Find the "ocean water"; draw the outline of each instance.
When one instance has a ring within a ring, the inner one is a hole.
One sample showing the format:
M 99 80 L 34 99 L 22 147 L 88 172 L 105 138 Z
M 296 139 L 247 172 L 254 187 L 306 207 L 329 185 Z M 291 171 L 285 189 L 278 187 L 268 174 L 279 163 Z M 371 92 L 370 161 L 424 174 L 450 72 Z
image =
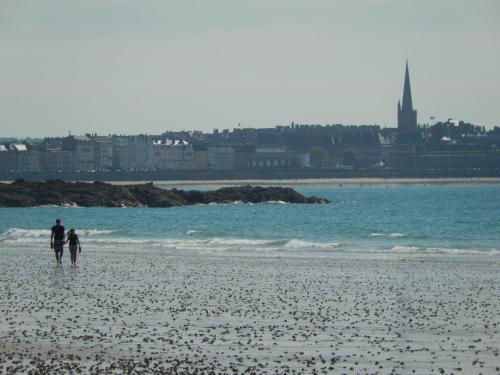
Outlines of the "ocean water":
M 500 261 L 500 184 L 482 184 L 343 185 L 292 186 L 304 194 L 329 198 L 333 203 L 324 205 L 304 205 L 279 203 L 253 204 L 203 205 L 168 208 L 89 208 L 67 207 L 0 208 L 0 250 L 5 251 L 48 251 L 50 230 L 57 216 L 67 228 L 75 227 L 85 251 L 98 251 L 177 254 L 206 254 L 230 256 L 249 256 L 375 258 L 455 258 L 474 261 Z

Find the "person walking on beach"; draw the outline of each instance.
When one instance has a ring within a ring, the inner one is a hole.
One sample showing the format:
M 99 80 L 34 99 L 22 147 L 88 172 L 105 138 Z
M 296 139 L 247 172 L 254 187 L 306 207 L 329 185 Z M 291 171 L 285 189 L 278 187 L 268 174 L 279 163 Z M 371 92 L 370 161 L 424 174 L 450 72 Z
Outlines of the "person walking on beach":
M 61 220 L 56 218 L 56 225 L 53 226 L 51 230 L 51 240 L 50 247 L 54 250 L 56 259 L 56 264 L 62 264 L 61 260 L 63 255 L 64 244 L 65 238 L 65 228 L 61 224 Z
M 71 265 L 76 267 L 77 251 L 78 249 L 81 254 L 81 247 L 78 236 L 75 231 L 73 227 L 68 231 L 67 236 L 66 243 L 69 242 L 69 248 L 71 260 Z

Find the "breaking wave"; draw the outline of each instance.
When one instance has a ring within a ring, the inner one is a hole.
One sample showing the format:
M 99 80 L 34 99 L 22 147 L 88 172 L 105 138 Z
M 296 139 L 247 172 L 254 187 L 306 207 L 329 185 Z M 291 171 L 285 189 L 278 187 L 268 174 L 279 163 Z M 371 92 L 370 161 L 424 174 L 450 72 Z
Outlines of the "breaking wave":
M 404 237 L 407 235 L 400 233 L 380 233 L 374 232 L 376 233 L 371 233 L 370 237 L 382 237 L 399 238 Z
M 235 238 L 215 237 L 203 239 L 191 238 L 148 238 L 126 237 L 114 235 L 115 231 L 96 229 L 78 229 L 82 244 L 108 247 L 119 246 L 130 246 L 144 249 L 149 248 L 161 248 L 175 250 L 198 250 L 202 252 L 213 251 L 270 251 L 333 250 L 339 247 L 339 243 L 327 242 L 310 242 L 297 239 L 257 239 Z M 0 242 L 13 245 L 45 245 L 50 235 L 50 230 L 38 229 L 11 228 L 0 235 Z M 192 229 L 185 232 L 186 236 L 192 236 L 200 232 Z
M 479 249 L 430 246 L 400 245 L 393 246 L 387 245 L 364 244 L 311 241 L 294 238 L 270 239 L 255 239 L 232 237 L 221 237 L 197 238 L 196 235 L 201 231 L 193 229 L 187 230 L 184 234 L 186 238 L 146 237 L 124 236 L 117 232 L 109 229 L 79 229 L 80 239 L 83 246 L 94 250 L 123 251 L 164 251 L 174 253 L 223 254 L 260 254 L 269 253 L 312 254 L 316 253 L 349 256 L 361 256 L 365 254 L 373 256 L 391 256 L 404 257 L 448 255 L 463 256 L 500 256 L 500 249 L 494 248 Z M 34 229 L 10 228 L 4 232 L 0 234 L 0 243 L 13 246 L 17 248 L 21 246 L 47 246 L 50 229 Z M 388 237 L 402 234 L 396 233 L 382 235 Z
M 429 247 L 409 246 L 395 246 L 391 248 L 391 251 L 399 253 L 418 254 L 444 254 L 467 255 L 487 255 L 491 256 L 500 255 L 500 249 L 492 249 L 478 250 L 462 248 Z
M 229 206 L 240 205 L 251 206 L 256 204 L 275 205 L 288 205 L 289 203 L 284 201 L 278 200 L 273 200 L 260 202 L 256 203 L 250 202 L 244 202 L 240 200 L 235 200 L 235 201 L 224 203 L 210 202 L 212 203 L 200 203 L 196 205 L 199 206 Z
M 0 238 L 7 239 L 40 238 L 49 238 L 51 233 L 50 229 L 32 229 L 14 228 L 10 228 L 1 234 L 0 233 Z M 81 236 L 85 236 L 87 237 L 103 235 L 110 234 L 114 232 L 113 230 L 99 229 L 77 229 L 77 233 Z
M 285 246 L 285 247 L 293 249 L 307 248 L 314 249 L 333 249 L 337 248 L 341 246 L 341 244 L 332 242 L 311 242 L 294 239 L 286 241 Z

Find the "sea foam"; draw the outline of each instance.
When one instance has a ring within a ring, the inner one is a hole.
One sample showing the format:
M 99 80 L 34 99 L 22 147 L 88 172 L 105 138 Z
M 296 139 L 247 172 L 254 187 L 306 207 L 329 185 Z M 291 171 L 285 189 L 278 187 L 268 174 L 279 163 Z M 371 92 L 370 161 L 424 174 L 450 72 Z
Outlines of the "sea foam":
M 448 247 L 428 245 L 424 246 L 401 244 L 393 246 L 370 244 L 358 245 L 350 243 L 342 243 L 327 241 L 312 241 L 296 238 L 267 238 L 262 239 L 233 237 L 223 237 L 197 238 L 196 236 L 200 231 L 193 229 L 186 230 L 184 238 L 156 237 L 139 237 L 123 235 L 116 231 L 109 229 L 86 228 L 77 230 L 80 236 L 80 240 L 85 247 L 91 250 L 100 250 L 105 249 L 109 251 L 124 250 L 135 252 L 160 251 L 165 251 L 174 253 L 185 252 L 202 254 L 217 253 L 236 254 L 243 253 L 247 254 L 272 253 L 308 254 L 321 253 L 333 255 L 340 254 L 358 256 L 363 253 L 381 256 L 429 256 L 445 255 L 468 256 L 500 256 L 500 249 L 495 248 L 483 249 Z M 0 234 L 0 242 L 4 245 L 10 245 L 16 248 L 26 246 L 38 247 L 47 245 L 47 241 L 50 236 L 50 229 L 43 229 L 10 228 Z M 398 237 L 399 233 L 392 233 L 392 237 Z M 383 236 L 391 237 L 390 233 Z
M 14 228 L 10 228 L 1 234 L 0 233 L 0 238 L 30 238 L 49 237 L 51 233 L 50 229 L 34 229 Z M 114 232 L 113 230 L 103 229 L 77 229 L 76 232 L 81 236 L 96 236 L 110 234 Z
M 394 232 L 396 233 L 380 233 L 376 232 L 369 235 L 372 237 L 383 237 L 398 238 L 405 237 L 406 235 L 402 233 Z

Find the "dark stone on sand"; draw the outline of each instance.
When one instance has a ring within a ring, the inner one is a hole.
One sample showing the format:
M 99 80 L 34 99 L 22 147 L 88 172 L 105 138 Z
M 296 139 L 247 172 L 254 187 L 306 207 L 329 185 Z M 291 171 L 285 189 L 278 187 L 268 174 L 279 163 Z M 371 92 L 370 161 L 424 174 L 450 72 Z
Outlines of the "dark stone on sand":
M 152 183 L 123 185 L 115 185 L 102 182 L 87 183 L 81 182 L 68 182 L 60 180 L 49 180 L 45 182 L 17 180 L 10 184 L 0 183 L 0 207 L 29 207 L 47 205 L 75 205 L 83 207 L 166 207 L 214 203 L 232 203 L 238 201 L 246 203 L 260 203 L 274 201 L 280 201 L 288 203 L 330 203 L 326 199 L 315 197 L 306 197 L 291 188 L 285 187 L 265 187 L 255 186 L 227 187 L 212 191 L 187 191 L 176 189 L 167 190 L 156 187 Z

